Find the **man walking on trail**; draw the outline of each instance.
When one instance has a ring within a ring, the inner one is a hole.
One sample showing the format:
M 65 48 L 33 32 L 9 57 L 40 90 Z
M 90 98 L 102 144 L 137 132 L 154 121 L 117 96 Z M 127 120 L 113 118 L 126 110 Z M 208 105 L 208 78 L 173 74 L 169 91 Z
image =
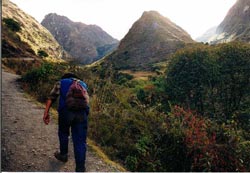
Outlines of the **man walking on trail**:
M 75 162 L 76 166 L 75 171 L 78 172 L 85 172 L 86 147 L 87 125 L 88 120 L 87 120 L 89 112 L 87 86 L 84 82 L 79 79 L 75 74 L 71 73 L 67 73 L 62 76 L 61 80 L 56 83 L 50 93 L 47 101 L 45 110 L 43 118 L 45 124 L 48 125 L 50 120 L 49 111 L 50 108 L 60 94 L 58 112 L 59 116 L 58 121 L 58 132 L 60 147 L 60 152 L 58 151 L 54 153 L 55 158 L 63 162 L 67 162 L 68 158 L 68 148 L 69 136 L 70 132 L 69 131 L 71 126 L 71 131 L 72 135 L 74 150 Z M 69 92 L 73 91 L 72 86 L 75 90 L 78 86 L 81 90 L 80 95 L 78 92 L 78 99 L 75 103 L 73 94 Z M 80 96 L 82 92 L 85 98 L 81 100 Z

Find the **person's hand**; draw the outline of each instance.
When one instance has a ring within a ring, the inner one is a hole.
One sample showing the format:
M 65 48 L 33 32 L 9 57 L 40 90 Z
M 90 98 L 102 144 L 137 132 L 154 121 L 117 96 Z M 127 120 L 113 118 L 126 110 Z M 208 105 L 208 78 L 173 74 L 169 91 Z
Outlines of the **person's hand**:
M 50 120 L 49 110 L 52 104 L 52 100 L 50 99 L 48 99 L 46 103 L 46 105 L 43 118 L 44 123 L 47 125 L 49 124 Z
M 44 123 L 47 125 L 49 124 L 50 120 L 50 115 L 46 112 L 45 111 L 43 118 Z

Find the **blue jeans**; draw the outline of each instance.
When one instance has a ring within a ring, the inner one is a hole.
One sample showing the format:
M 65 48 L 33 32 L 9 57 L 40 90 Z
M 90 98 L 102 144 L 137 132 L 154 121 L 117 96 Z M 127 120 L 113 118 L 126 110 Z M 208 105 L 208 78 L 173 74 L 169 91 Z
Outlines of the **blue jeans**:
M 58 133 L 60 145 L 60 154 L 64 155 L 68 153 L 68 145 L 70 132 L 69 131 L 71 126 L 71 132 L 73 141 L 74 151 L 75 160 L 76 166 L 76 170 L 84 170 L 85 167 L 86 153 L 87 146 L 86 145 L 87 132 L 88 116 L 88 110 L 86 111 L 74 112 L 67 110 L 67 108 L 65 108 L 60 111 L 59 112 L 59 128 Z

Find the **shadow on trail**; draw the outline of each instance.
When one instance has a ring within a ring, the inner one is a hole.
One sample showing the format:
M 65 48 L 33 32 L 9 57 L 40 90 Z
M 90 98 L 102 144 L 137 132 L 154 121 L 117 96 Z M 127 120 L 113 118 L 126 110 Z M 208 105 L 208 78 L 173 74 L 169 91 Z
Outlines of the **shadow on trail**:
M 58 170 L 63 170 L 61 169 L 64 165 L 65 167 L 65 163 L 55 160 L 57 159 L 52 159 L 50 160 L 49 161 L 49 166 L 47 170 L 47 171 L 52 172 L 58 172 Z

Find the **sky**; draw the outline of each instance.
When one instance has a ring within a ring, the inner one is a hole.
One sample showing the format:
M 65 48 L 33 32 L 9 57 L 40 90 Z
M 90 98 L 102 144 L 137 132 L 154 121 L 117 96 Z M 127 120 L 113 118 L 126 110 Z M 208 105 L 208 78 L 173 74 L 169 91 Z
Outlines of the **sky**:
M 209 29 L 220 24 L 226 15 L 228 11 L 236 2 L 236 0 L 9 0 L 12 2 L 24 11 L 36 19 L 40 23 L 48 13 L 54 13 L 67 17 L 74 22 L 81 22 L 87 24 L 96 24 L 113 37 L 120 40 L 125 36 L 135 21 L 139 19 L 144 11 L 148 11 L 152 10 L 157 11 L 162 15 L 166 17 L 189 33 L 192 38 L 194 39 L 206 32 Z

